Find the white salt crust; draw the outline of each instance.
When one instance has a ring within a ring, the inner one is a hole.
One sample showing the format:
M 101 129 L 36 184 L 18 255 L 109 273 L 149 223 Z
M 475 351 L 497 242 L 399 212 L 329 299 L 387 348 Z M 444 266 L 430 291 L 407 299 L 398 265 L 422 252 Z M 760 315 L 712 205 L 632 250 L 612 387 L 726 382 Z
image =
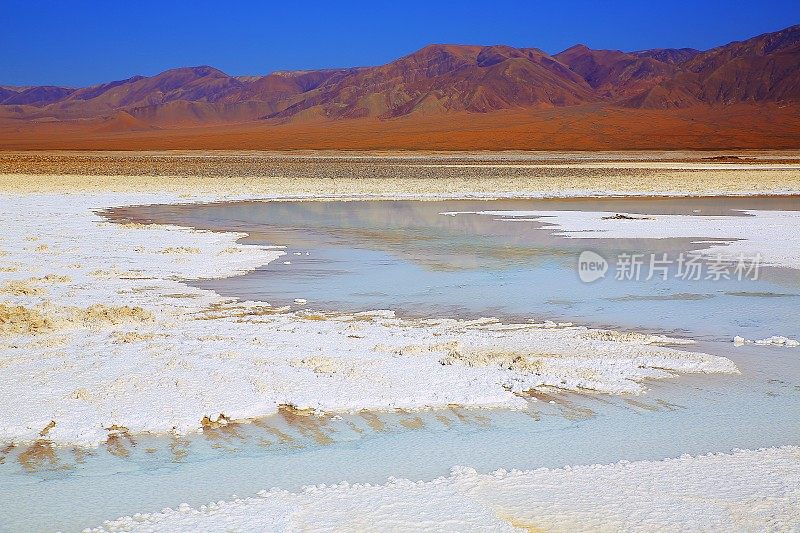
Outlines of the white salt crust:
M 186 504 L 154 514 L 138 514 L 107 522 L 91 532 L 139 532 L 340 531 L 426 531 L 443 532 L 488 531 L 797 531 L 800 526 L 800 448 L 793 446 L 782 447 L 652 461 L 630 462 L 525 471 L 502 471 L 482 475 L 469 468 L 454 468 L 450 476 L 423 483 L 390 478 L 385 485 L 347 484 L 309 486 L 296 493 L 278 490 L 262 491 L 258 497 L 216 502 L 193 509 Z
M 279 404 L 328 411 L 441 407 L 448 405 L 523 407 L 527 402 L 516 393 L 541 385 L 616 393 L 641 393 L 643 379 L 669 376 L 673 372 L 738 372 L 729 359 L 667 347 L 688 342 L 659 336 L 593 330 L 565 324 L 501 324 L 495 320 L 401 320 L 390 311 L 335 316 L 314 314 L 312 305 L 298 303 L 293 309 L 277 310 L 262 302 L 238 302 L 184 284 L 179 280 L 232 276 L 278 259 L 285 253 L 278 248 L 237 244 L 242 234 L 200 231 L 173 226 L 121 225 L 107 222 L 93 211 L 110 206 L 184 201 L 167 193 L 74 195 L 38 194 L 0 196 L 0 304 L 8 315 L 0 329 L 0 441 L 27 442 L 42 438 L 61 444 L 94 446 L 104 441 L 112 428 L 127 428 L 130 432 L 186 433 L 199 430 L 203 418 L 247 419 L 276 413 Z
M 737 258 L 740 254 L 748 259 L 761 255 L 762 264 L 792 268 L 800 268 L 800 234 L 797 230 L 800 226 L 800 211 L 740 210 L 741 216 L 650 214 L 645 215 L 626 213 L 579 211 L 535 211 L 487 210 L 472 214 L 488 215 L 518 221 L 534 219 L 548 224 L 548 230 L 564 237 L 582 239 L 610 238 L 617 239 L 644 238 L 656 239 L 673 238 L 697 238 L 697 242 L 706 245 L 700 253 L 709 257 Z M 630 218 L 609 218 L 621 213 Z M 466 213 L 450 212 L 442 214 L 455 215 Z M 725 242 L 708 242 L 707 238 Z
M 738 346 L 746 344 L 767 345 L 789 347 L 796 347 L 800 346 L 800 341 L 783 336 L 773 336 L 763 339 L 752 340 L 739 336 L 734 336 L 733 343 Z

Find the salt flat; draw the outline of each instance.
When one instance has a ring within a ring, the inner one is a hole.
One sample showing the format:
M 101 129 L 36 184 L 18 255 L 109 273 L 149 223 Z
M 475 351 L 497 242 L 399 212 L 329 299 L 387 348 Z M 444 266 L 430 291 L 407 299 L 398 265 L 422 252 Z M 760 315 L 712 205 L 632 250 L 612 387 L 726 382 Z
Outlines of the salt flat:
M 178 280 L 233 275 L 281 257 L 280 249 L 238 245 L 239 234 L 202 232 L 185 228 L 117 224 L 104 221 L 94 210 L 114 205 L 181 201 L 171 195 L 84 195 L 66 201 L 59 195 L 32 194 L 3 198 L 2 314 L 3 324 L 0 400 L 8 407 L 0 417 L 0 440 L 31 441 L 44 437 L 55 443 L 97 445 L 115 431 L 184 433 L 200 429 L 204 423 L 246 419 L 271 414 L 281 405 L 329 411 L 368 409 L 442 407 L 452 405 L 523 407 L 526 402 L 516 394 L 540 385 L 618 393 L 641 393 L 643 379 L 669 376 L 673 372 L 737 372 L 735 365 L 726 358 L 672 348 L 687 341 L 633 333 L 620 334 L 565 324 L 501 324 L 494 320 L 402 320 L 389 311 L 346 315 L 319 315 L 305 310 L 275 309 L 266 302 L 235 302 L 183 284 Z
M 800 191 L 797 170 L 736 170 L 647 169 L 646 176 L 604 168 L 569 169 L 571 176 L 481 179 L 477 168 L 472 177 L 361 179 L 344 174 L 321 185 L 319 179 L 280 175 L 255 180 L 237 173 L 209 176 L 74 175 L 11 173 L 0 175 L 0 396 L 0 441 L 20 444 L 34 442 L 95 446 L 119 432 L 183 433 L 274 413 L 280 406 L 325 411 L 439 407 L 449 405 L 523 407 L 527 388 L 543 385 L 637 395 L 646 390 L 648 380 L 685 372 L 736 373 L 736 365 L 722 357 L 689 351 L 684 339 L 592 329 L 565 323 L 503 324 L 495 320 L 405 320 L 386 310 L 355 314 L 313 312 L 313 301 L 279 309 L 266 302 L 240 302 L 184 284 L 181 280 L 232 276 L 284 258 L 280 247 L 240 245 L 242 234 L 206 232 L 172 226 L 109 223 L 96 210 L 135 204 L 289 197 L 417 198 L 614 195 L 771 194 Z M 107 521 L 99 530 L 116 531 L 377 529 L 377 524 L 404 530 L 501 530 L 505 529 L 650 530 L 661 528 L 791 531 L 800 523 L 800 451 L 787 447 L 657 461 L 480 474 L 468 468 L 458 468 L 448 477 L 420 483 L 393 479 L 384 485 L 315 486 L 295 493 L 270 489 L 259 496 Z
M 138 514 L 107 522 L 91 532 L 263 531 L 503 531 L 648 531 L 661 530 L 712 531 L 794 531 L 800 523 L 800 447 L 787 447 L 671 459 L 524 471 L 499 471 L 482 475 L 469 468 L 455 468 L 450 476 L 423 483 L 391 478 L 385 485 L 353 485 L 311 486 L 300 492 L 262 491 L 258 497 L 211 503 L 195 509 L 187 505 L 153 514 Z

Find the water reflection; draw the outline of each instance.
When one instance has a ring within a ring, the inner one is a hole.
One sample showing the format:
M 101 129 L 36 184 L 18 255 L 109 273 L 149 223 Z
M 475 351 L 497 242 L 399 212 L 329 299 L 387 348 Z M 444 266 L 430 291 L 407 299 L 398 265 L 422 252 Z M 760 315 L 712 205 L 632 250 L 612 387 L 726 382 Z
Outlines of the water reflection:
M 264 300 L 276 306 L 291 306 L 295 298 L 307 299 L 309 308 L 319 311 L 359 311 L 390 308 L 405 316 L 422 317 L 458 316 L 466 318 L 493 316 L 515 320 L 573 320 L 592 325 L 655 330 L 721 339 L 741 335 L 752 339 L 800 332 L 800 314 L 793 312 L 800 300 L 800 272 L 794 269 L 762 268 L 759 280 L 683 280 L 670 275 L 667 280 L 617 281 L 612 275 L 592 285 L 579 282 L 575 267 L 578 254 L 588 248 L 610 258 L 622 252 L 667 253 L 671 257 L 709 245 L 708 238 L 638 239 L 569 239 L 551 234 L 546 218 L 521 223 L 480 215 L 444 216 L 443 212 L 493 210 L 591 210 L 645 214 L 670 214 L 746 216 L 741 209 L 799 209 L 798 197 L 757 197 L 753 198 L 686 198 L 460 201 L 239 202 L 213 204 L 122 208 L 110 211 L 111 218 L 185 225 L 206 229 L 248 232 L 245 242 L 286 245 L 288 263 L 280 260 L 242 276 L 193 283 L 228 296 Z M 742 298 L 747 298 L 748 318 L 741 317 Z M 780 332 L 773 321 L 775 316 L 781 317 Z

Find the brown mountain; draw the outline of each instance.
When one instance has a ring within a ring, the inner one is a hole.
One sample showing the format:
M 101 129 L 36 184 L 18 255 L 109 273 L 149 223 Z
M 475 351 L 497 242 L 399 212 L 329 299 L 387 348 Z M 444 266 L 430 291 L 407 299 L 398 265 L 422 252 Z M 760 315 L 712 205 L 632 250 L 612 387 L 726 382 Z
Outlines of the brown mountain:
M 38 107 L 45 106 L 62 100 L 67 97 L 75 91 L 75 89 L 52 86 L 28 87 L 19 91 L 10 91 L 6 90 L 7 95 L 0 103 L 4 105 L 26 105 Z M 2 97 L 2 93 L 0 93 L 0 98 Z
M 678 71 L 678 67 L 673 63 L 666 63 L 645 55 L 638 55 L 609 50 L 592 50 L 584 45 L 577 45 L 553 56 L 581 76 L 594 90 L 596 94 L 606 99 L 616 99 L 641 93 L 664 81 L 672 78 Z
M 655 49 L 631 52 L 632 55 L 639 57 L 647 57 L 669 64 L 682 64 L 700 54 L 702 51 L 691 48 L 681 48 L 679 49 Z
M 288 118 L 301 113 L 330 118 L 349 118 L 370 117 L 391 118 L 415 113 L 486 112 L 512 108 L 543 107 L 574 105 L 594 100 L 593 92 L 584 79 L 555 59 L 537 49 L 517 49 L 505 46 L 473 46 L 431 45 L 403 58 L 383 66 L 358 70 L 324 84 L 306 94 L 296 103 L 268 117 Z
M 563 122 L 577 146 L 588 133 L 574 128 L 593 128 L 599 117 L 611 117 L 624 128 L 623 116 L 653 122 L 630 130 L 657 129 L 658 117 L 677 109 L 712 108 L 708 111 L 674 115 L 686 121 L 696 117 L 728 116 L 738 125 L 742 120 L 765 121 L 764 126 L 792 123 L 774 119 L 777 112 L 800 103 L 800 26 L 795 26 L 701 52 L 690 48 L 635 51 L 595 50 L 579 44 L 552 56 L 536 48 L 515 48 L 507 46 L 432 45 L 382 66 L 312 71 L 277 72 L 264 76 L 235 77 L 209 66 L 172 69 L 151 77 L 139 76 L 84 88 L 0 86 L 0 145 L 11 145 L 24 135 L 62 134 L 119 136 L 126 134 L 181 137 L 167 132 L 177 130 L 199 135 L 197 128 L 219 128 L 252 131 L 289 124 L 319 124 L 320 131 L 331 132 L 330 122 L 361 121 L 374 131 L 387 131 L 394 120 L 410 131 L 436 129 L 435 124 L 484 127 L 490 136 L 507 120 L 517 124 L 517 117 Z M 793 144 L 798 128 L 791 128 L 780 142 Z M 723 107 L 741 105 L 741 111 L 722 112 Z M 661 110 L 662 115 L 632 112 L 636 110 Z
M 627 103 L 632 106 L 654 108 L 687 107 L 703 103 L 728 105 L 738 102 L 797 102 L 800 98 L 800 24 L 783 30 L 754 37 L 744 41 L 731 43 L 699 54 L 679 65 L 679 69 L 675 76 L 636 96 Z

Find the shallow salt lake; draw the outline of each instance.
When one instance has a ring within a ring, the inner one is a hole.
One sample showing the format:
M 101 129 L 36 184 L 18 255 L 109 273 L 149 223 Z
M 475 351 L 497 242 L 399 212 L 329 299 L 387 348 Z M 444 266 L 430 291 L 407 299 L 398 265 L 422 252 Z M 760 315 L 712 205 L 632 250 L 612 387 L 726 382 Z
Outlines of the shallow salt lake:
M 707 280 L 705 269 L 700 280 L 676 278 L 678 255 L 725 241 L 699 234 L 694 238 L 652 239 L 571 239 L 555 235 L 547 218 L 519 221 L 468 213 L 472 211 L 595 211 L 649 215 L 667 214 L 745 216 L 741 210 L 800 210 L 800 197 L 692 198 L 451 201 L 244 202 L 173 206 L 151 206 L 114 210 L 112 216 L 218 230 L 247 232 L 250 236 L 241 242 L 286 246 L 286 256 L 243 276 L 194 283 L 224 295 L 265 301 L 275 306 L 291 305 L 296 298 L 305 299 L 310 309 L 332 311 L 394 310 L 403 316 L 424 317 L 458 316 L 468 318 L 495 316 L 518 320 L 570 320 L 582 324 L 662 331 L 711 339 L 752 338 L 800 334 L 800 269 L 760 268 L 758 279 Z M 652 254 L 673 261 L 665 281 L 660 274 L 647 281 L 648 264 L 644 265 L 640 280 L 617 280 L 613 260 L 621 254 L 641 253 L 646 264 Z M 589 284 L 580 281 L 577 270 L 578 255 L 584 250 L 596 251 L 612 263 L 606 277 Z M 442 215 L 449 212 L 465 213 L 454 216 Z
M 444 216 L 442 212 L 500 210 L 580 210 L 651 214 L 662 213 L 741 216 L 740 209 L 798 210 L 798 198 L 705 199 L 298 202 L 249 202 L 178 206 L 149 206 L 114 210 L 113 217 L 250 233 L 245 242 L 286 246 L 287 256 L 244 276 L 192 283 L 227 295 L 285 305 L 304 297 L 310 309 L 352 311 L 390 308 L 405 316 L 494 316 L 518 320 L 569 320 L 578 323 L 676 334 L 700 341 L 689 348 L 732 358 L 743 374 L 731 376 L 683 376 L 649 383 L 649 393 L 632 398 L 547 391 L 531 397 L 527 411 L 452 409 L 418 412 L 359 413 L 338 417 L 317 417 L 286 411 L 253 424 L 233 425 L 182 438 L 127 436 L 89 453 L 59 448 L 2 450 L 6 461 L 0 465 L 0 531 L 74 531 L 125 514 L 154 511 L 185 502 L 195 506 L 272 487 L 295 490 L 303 485 L 344 481 L 382 483 L 389 476 L 428 480 L 447 473 L 453 465 L 469 465 L 483 471 L 648 459 L 798 443 L 800 432 L 800 348 L 731 344 L 732 335 L 761 339 L 775 334 L 800 337 L 800 275 L 797 270 L 764 268 L 757 280 L 665 280 L 617 281 L 612 274 L 589 285 L 580 281 L 576 270 L 577 254 L 589 248 L 609 258 L 620 252 L 678 253 L 701 248 L 690 239 L 569 239 L 553 235 L 545 221 L 512 222 L 482 215 Z

